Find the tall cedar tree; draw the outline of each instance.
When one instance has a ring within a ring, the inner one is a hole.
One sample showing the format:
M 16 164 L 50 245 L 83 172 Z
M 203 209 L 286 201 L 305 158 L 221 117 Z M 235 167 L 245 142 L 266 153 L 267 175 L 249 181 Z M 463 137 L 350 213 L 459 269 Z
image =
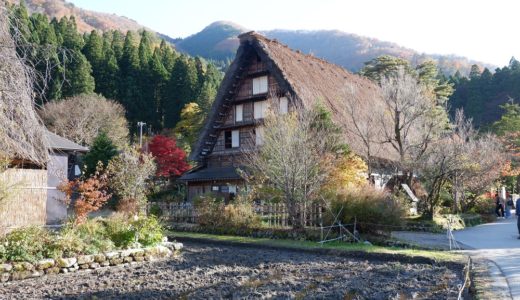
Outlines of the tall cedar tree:
M 154 157 L 157 165 L 156 175 L 162 177 L 179 176 L 190 168 L 186 160 L 186 153 L 181 148 L 177 147 L 175 139 L 160 135 L 156 135 L 149 143 L 149 150 Z

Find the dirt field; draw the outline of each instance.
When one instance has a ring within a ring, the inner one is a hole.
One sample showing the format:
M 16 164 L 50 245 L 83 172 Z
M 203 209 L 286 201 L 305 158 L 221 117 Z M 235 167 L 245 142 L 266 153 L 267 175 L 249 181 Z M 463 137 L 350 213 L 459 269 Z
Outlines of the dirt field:
M 462 283 L 460 270 L 437 265 L 416 263 L 388 262 L 355 258 L 349 258 L 281 250 L 256 249 L 232 246 L 210 245 L 190 242 L 186 243 L 181 257 L 167 261 L 137 265 L 123 268 L 100 269 L 87 273 L 73 273 L 59 276 L 55 275 L 4 284 L 0 284 L 0 299 L 175 299 L 179 298 L 190 299 L 289 299 L 457 299 L 457 285 Z

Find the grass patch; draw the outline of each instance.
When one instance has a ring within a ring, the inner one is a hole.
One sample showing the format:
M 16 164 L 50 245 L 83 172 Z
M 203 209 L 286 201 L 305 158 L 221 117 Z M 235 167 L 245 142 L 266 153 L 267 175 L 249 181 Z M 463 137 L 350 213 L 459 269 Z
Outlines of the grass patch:
M 413 257 L 425 257 L 433 259 L 437 261 L 446 262 L 465 262 L 465 256 L 460 254 L 444 251 L 428 250 L 408 249 L 370 245 L 359 243 L 332 242 L 326 243 L 322 246 L 318 242 L 279 239 L 255 238 L 238 236 L 224 235 L 218 235 L 201 233 L 183 232 L 170 231 L 169 233 L 174 237 L 180 237 L 206 239 L 210 240 L 236 243 L 253 244 L 276 247 L 280 247 L 298 249 L 331 249 L 345 251 L 357 251 L 371 253 L 398 254 Z

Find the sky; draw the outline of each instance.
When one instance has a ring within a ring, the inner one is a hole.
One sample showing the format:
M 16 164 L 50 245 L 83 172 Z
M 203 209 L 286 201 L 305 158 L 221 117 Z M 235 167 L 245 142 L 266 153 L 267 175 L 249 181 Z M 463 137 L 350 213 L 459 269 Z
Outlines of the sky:
M 433 54 L 454 54 L 501 66 L 506 65 L 513 55 L 520 59 L 519 17 L 520 1 L 496 0 L 491 1 L 477 0 L 339 0 L 262 0 L 258 1 L 244 0 L 100 0 L 68 0 L 79 7 L 92 10 L 126 16 L 149 28 L 172 37 L 185 37 L 200 31 L 214 21 L 223 20 L 234 22 L 252 30 L 287 29 L 303 29 L 307 30 L 334 29 L 391 42 L 422 52 Z

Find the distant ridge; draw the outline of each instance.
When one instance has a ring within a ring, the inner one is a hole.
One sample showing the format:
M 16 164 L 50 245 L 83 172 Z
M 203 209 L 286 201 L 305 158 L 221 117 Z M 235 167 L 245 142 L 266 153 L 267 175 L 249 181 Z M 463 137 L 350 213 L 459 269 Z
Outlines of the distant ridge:
M 277 30 L 259 31 L 269 38 L 276 39 L 292 48 L 332 62 L 354 72 L 363 67 L 363 63 L 384 54 L 403 58 L 415 64 L 428 59 L 435 59 L 444 74 L 450 75 L 458 71 L 464 75 L 468 75 L 472 65 L 476 64 L 483 68 L 494 70 L 496 66 L 482 62 L 471 60 L 465 57 L 453 55 L 424 54 L 411 49 L 400 46 L 394 43 L 361 36 L 336 30 L 318 30 L 314 31 L 302 30 Z M 220 61 L 232 60 L 239 45 L 238 35 L 249 30 L 238 24 L 228 21 L 217 21 L 210 24 L 199 32 L 185 38 L 172 38 L 159 32 L 157 35 L 174 45 L 179 50 L 193 56 L 199 56 L 209 59 Z M 59 19 L 64 16 L 75 16 L 79 32 L 89 32 L 94 29 L 102 31 L 110 30 L 135 31 L 143 29 L 152 30 L 127 17 L 91 11 L 77 7 L 73 4 L 63 0 L 23 0 L 30 12 L 37 12 L 45 14 L 51 18 L 55 17 Z M 21 0 L 5 0 L 9 3 L 17 3 Z

